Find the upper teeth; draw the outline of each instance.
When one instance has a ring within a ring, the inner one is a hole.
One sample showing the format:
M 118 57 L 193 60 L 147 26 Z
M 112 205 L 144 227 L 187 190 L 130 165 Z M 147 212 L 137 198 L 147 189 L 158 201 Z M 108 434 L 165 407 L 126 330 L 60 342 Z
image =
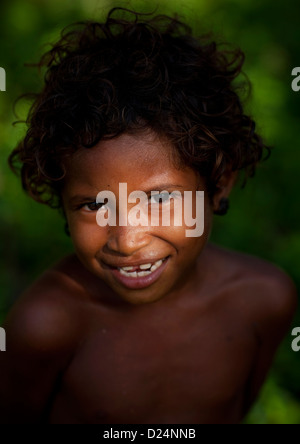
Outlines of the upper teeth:
M 130 273 L 130 271 L 134 269 L 136 267 L 132 266 L 122 267 L 118 267 L 118 268 L 121 273 L 122 274 L 127 275 L 132 277 L 145 276 L 153 272 L 158 268 L 160 267 L 163 261 L 164 260 L 159 260 L 154 263 L 141 264 L 139 267 L 142 270 L 146 270 L 148 271 L 144 271 L 138 272 L 140 271 L 134 271 Z

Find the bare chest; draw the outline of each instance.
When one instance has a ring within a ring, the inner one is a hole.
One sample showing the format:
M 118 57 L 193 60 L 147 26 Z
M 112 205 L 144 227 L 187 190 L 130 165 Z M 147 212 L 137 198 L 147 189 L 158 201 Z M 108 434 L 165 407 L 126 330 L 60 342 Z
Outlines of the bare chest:
M 140 324 L 132 323 L 121 325 L 104 324 L 86 337 L 62 379 L 60 388 L 54 402 L 49 422 L 90 423 L 123 423 L 127 424 L 150 423 L 196 423 L 235 422 L 239 420 L 242 407 L 244 390 L 251 368 L 255 351 L 255 343 L 249 334 L 230 325 L 214 322 L 210 319 L 201 323 L 191 322 L 182 326 L 167 322 L 149 325 L 145 322 Z

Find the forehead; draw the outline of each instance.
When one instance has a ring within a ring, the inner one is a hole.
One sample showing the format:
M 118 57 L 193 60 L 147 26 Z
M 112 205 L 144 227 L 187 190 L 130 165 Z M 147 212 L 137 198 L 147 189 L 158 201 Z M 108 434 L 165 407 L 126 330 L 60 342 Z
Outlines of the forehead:
M 148 179 L 155 178 L 165 181 L 172 179 L 186 180 L 191 178 L 191 169 L 183 166 L 178 167 L 178 157 L 174 148 L 168 141 L 160 138 L 152 133 L 136 135 L 124 134 L 116 138 L 100 141 L 95 147 L 88 149 L 85 148 L 78 151 L 66 165 L 66 182 L 73 181 L 89 183 L 94 186 L 94 182 L 107 182 L 106 186 L 114 183 L 125 182 L 129 182 L 137 184 L 143 183 Z M 193 171 L 192 177 L 196 175 Z

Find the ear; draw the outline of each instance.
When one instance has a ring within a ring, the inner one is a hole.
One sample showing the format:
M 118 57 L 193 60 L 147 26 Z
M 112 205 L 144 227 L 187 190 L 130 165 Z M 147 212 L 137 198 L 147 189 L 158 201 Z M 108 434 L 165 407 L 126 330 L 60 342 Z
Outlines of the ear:
M 220 179 L 218 183 L 216 191 L 213 197 L 213 208 L 212 206 L 213 211 L 217 211 L 219 207 L 221 199 L 224 198 L 228 198 L 233 187 L 237 179 L 238 173 L 237 171 L 228 170 L 228 171 L 223 174 Z

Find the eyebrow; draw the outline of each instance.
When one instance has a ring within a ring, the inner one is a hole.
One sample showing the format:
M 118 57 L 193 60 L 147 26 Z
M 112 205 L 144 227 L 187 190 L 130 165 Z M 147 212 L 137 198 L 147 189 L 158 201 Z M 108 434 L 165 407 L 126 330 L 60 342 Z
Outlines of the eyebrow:
M 176 184 L 164 183 L 166 184 L 158 184 L 153 187 L 153 185 L 151 188 L 147 190 L 142 190 L 146 193 L 148 193 L 152 191 L 162 191 L 168 188 L 182 188 L 180 189 L 186 188 L 182 185 Z
M 181 189 L 185 188 L 183 185 L 166 183 L 164 184 L 159 184 L 151 187 L 151 188 L 143 190 L 139 190 L 149 194 L 152 191 L 163 191 L 168 188 L 181 188 Z M 96 201 L 97 196 L 93 195 L 94 196 L 88 195 L 74 195 L 76 196 L 72 196 L 69 200 L 69 204 L 73 205 L 82 202 L 92 202 Z
M 94 202 L 96 201 L 96 197 L 94 196 L 78 195 L 74 195 L 76 196 L 72 196 L 68 201 L 69 205 L 74 205 L 79 204 L 85 202 Z

